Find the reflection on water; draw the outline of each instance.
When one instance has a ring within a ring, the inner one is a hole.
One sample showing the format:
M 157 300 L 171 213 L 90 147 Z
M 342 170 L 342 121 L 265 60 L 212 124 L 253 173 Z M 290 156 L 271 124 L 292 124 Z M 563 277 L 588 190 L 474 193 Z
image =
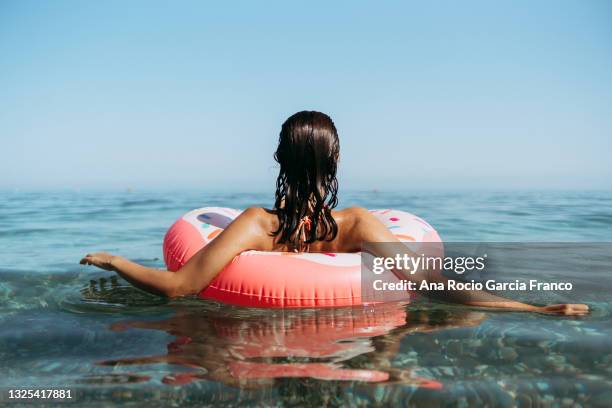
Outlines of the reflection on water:
M 275 378 L 299 377 L 326 380 L 344 380 L 374 382 L 398 382 L 431 389 L 441 389 L 443 384 L 433 379 L 420 376 L 413 370 L 399 370 L 391 367 L 390 362 L 399 349 L 401 339 L 407 335 L 459 327 L 478 325 L 485 316 L 481 313 L 466 311 L 449 314 L 430 323 L 428 313 L 407 312 L 404 304 L 395 303 L 360 307 L 336 309 L 268 311 L 250 316 L 219 311 L 204 313 L 199 309 L 175 307 L 175 313 L 171 318 L 160 320 L 125 320 L 114 323 L 110 330 L 119 331 L 135 329 L 160 330 L 175 337 L 167 346 L 167 352 L 160 355 L 131 357 L 104 361 L 99 364 L 110 366 L 155 364 L 162 363 L 176 365 L 190 370 L 165 375 L 163 382 L 167 384 L 185 384 L 200 380 L 221 381 L 227 385 L 253 388 L 273 385 Z
M 146 400 L 150 406 L 164 406 L 170 399 L 184 406 L 219 405 L 243 405 L 346 406 L 408 402 L 413 406 L 438 406 L 454 400 L 460 405 L 512 406 L 515 399 L 519 406 L 558 405 L 606 406 L 610 398 L 612 353 L 608 303 L 593 303 L 593 314 L 583 318 L 563 318 L 521 313 L 500 313 L 419 301 L 409 304 L 394 303 L 339 309 L 277 310 L 233 307 L 195 299 L 183 299 L 170 302 L 134 289 L 122 280 L 106 277 L 90 282 L 75 293 L 56 301 L 61 310 L 29 309 L 3 315 L 0 337 L 0 357 L 6 376 L 0 379 L 0 388 L 41 386 L 73 389 L 77 406 L 96 406 L 102 402 L 131 403 Z M 47 303 L 56 309 L 52 295 Z M 51 286 L 57 294 L 61 286 Z

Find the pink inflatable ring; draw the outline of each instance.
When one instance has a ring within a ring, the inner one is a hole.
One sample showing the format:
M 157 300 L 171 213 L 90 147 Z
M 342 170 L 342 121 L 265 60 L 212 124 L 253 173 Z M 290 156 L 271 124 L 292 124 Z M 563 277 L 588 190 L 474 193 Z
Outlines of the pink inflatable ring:
M 361 253 L 291 253 L 247 251 L 238 256 L 200 293 L 200 297 L 234 305 L 271 308 L 341 307 L 364 304 L 361 291 Z M 188 212 L 171 226 L 164 239 L 163 249 L 165 262 L 169 271 L 177 271 L 198 251 L 223 231 L 241 211 L 229 208 L 205 207 Z M 401 241 L 414 245 L 423 242 L 441 242 L 437 232 L 424 220 L 406 212 L 386 209 L 370 211 Z

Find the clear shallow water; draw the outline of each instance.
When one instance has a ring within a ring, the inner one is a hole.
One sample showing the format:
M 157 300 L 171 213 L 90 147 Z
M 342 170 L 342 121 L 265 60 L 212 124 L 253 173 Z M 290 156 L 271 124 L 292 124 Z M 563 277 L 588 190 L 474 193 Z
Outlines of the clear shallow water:
M 121 254 L 146 265 L 162 267 L 161 241 L 168 226 L 187 210 L 207 205 L 241 207 L 270 204 L 267 194 L 184 192 L 5 192 L 0 193 L 0 362 L 4 374 L 0 380 L 1 401 L 7 402 L 7 388 L 67 388 L 73 390 L 75 405 L 103 405 L 108 401 L 166 405 L 169 398 L 182 404 L 358 405 L 368 403 L 401 403 L 429 406 L 488 404 L 494 406 L 609 406 L 612 401 L 612 302 L 606 290 L 595 291 L 587 286 L 575 296 L 590 304 L 594 311 L 584 318 L 563 318 L 531 314 L 493 312 L 425 302 L 342 309 L 275 311 L 237 308 L 191 299 L 170 302 L 138 291 L 111 274 L 76 264 L 85 252 L 101 250 Z M 433 193 L 413 194 L 354 192 L 341 195 L 341 206 L 359 205 L 371 208 L 391 207 L 410 211 L 428 220 L 446 241 L 545 241 L 612 242 L 612 193 L 599 192 L 495 193 Z M 597 286 L 612 289 L 612 277 L 592 276 Z M 589 280 L 588 269 L 581 278 Z

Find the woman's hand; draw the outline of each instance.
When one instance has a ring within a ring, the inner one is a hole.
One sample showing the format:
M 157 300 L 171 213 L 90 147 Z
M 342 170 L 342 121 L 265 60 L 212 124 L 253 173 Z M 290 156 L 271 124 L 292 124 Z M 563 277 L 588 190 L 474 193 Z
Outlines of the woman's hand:
M 589 310 L 588 306 L 584 304 L 555 304 L 551 305 L 545 306 L 540 307 L 538 311 L 542 313 L 548 314 L 567 315 L 583 315 L 588 314 Z
M 123 278 L 140 289 L 156 294 L 171 297 L 176 296 L 176 286 L 177 282 L 176 278 L 177 274 L 166 271 L 148 267 L 132 262 L 125 258 L 107 253 L 100 252 L 88 254 L 80 260 L 80 264 L 87 265 L 93 265 L 104 270 L 117 272 Z
M 80 260 L 80 264 L 85 265 L 93 265 L 99 268 L 109 271 L 116 271 L 115 267 L 113 265 L 113 261 L 118 257 L 108 253 L 101 252 L 97 253 L 88 254 Z

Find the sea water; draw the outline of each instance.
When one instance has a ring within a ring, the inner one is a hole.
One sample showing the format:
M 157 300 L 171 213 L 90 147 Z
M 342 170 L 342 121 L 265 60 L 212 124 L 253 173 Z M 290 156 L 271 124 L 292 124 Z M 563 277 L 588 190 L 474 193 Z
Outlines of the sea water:
M 105 251 L 122 255 L 150 267 L 163 267 L 161 247 L 163 235 L 172 222 L 188 210 L 204 206 L 270 206 L 271 193 L 213 192 L 205 191 L 0 191 L 0 403 L 9 401 L 9 389 L 70 389 L 72 398 L 62 403 L 80 406 L 105 406 L 107 402 L 154 406 L 183 405 L 329 405 L 398 404 L 424 406 L 610 406 L 612 402 L 612 301 L 610 293 L 612 274 L 594 276 L 586 267 L 572 297 L 590 305 L 592 311 L 587 317 L 560 317 L 526 313 L 509 313 L 430 302 L 335 309 L 267 310 L 239 308 L 196 299 L 167 300 L 138 291 L 113 274 L 77 263 L 86 252 Z M 444 241 L 549 242 L 612 242 L 612 192 L 388 192 L 342 192 L 340 205 L 403 209 L 420 216 L 436 228 Z M 557 272 L 548 270 L 541 280 L 555 280 Z

